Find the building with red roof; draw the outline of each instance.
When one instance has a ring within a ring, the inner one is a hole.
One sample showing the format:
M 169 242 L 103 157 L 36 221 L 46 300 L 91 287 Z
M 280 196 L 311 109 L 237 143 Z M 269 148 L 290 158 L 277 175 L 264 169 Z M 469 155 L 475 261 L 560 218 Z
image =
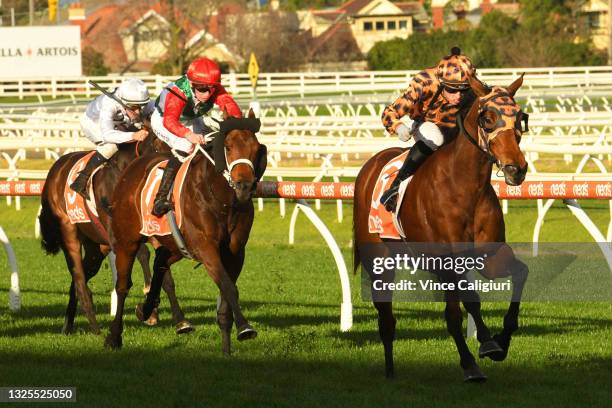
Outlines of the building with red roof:
M 244 61 L 233 53 L 211 33 L 209 29 L 219 25 L 219 13 L 213 13 L 206 23 L 195 21 L 175 10 L 173 16 L 158 3 L 149 7 L 132 3 L 126 4 L 108 4 L 86 13 L 71 10 L 71 23 L 81 25 L 82 48 L 89 47 L 103 54 L 106 65 L 114 72 L 139 71 L 150 71 L 154 64 L 164 60 L 168 54 L 167 34 L 171 16 L 184 34 L 180 39 L 179 47 L 194 47 L 194 54 L 210 57 L 231 70 L 237 69 Z M 73 9 L 83 9 L 78 4 Z

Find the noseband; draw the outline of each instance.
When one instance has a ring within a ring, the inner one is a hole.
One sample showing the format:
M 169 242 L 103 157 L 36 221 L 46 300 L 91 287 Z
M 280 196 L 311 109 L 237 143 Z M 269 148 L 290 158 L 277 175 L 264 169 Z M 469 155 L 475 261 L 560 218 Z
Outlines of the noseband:
M 254 166 L 251 160 L 244 158 L 240 158 L 228 163 L 227 152 L 227 148 L 224 147 L 224 152 L 226 167 L 227 167 L 221 174 L 226 180 L 229 186 L 234 190 L 236 190 L 236 185 L 231 177 L 231 172 L 234 167 L 240 164 L 244 164 L 250 167 L 250 168 L 255 174 Z M 215 161 L 204 149 L 199 143 L 194 151 L 194 155 L 199 150 L 215 167 Z M 206 137 L 219 132 L 216 131 L 209 133 Z

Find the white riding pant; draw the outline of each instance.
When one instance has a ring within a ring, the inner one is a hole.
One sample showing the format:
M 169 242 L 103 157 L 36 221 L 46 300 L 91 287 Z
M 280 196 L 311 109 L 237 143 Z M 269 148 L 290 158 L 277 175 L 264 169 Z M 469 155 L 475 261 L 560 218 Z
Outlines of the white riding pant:
M 170 146 L 172 149 L 183 152 L 187 154 L 192 154 L 195 145 L 185 138 L 177 136 L 164 127 L 163 122 L 163 118 L 157 110 L 152 113 L 151 120 L 151 126 L 153 131 L 156 136 Z M 182 124 L 191 131 L 197 134 L 202 134 L 207 127 L 207 124 L 201 116 L 193 120 L 187 121 L 182 121 Z
M 437 125 L 431 122 L 420 122 L 415 121 L 412 126 L 411 131 L 416 142 L 417 141 L 422 141 L 431 149 L 435 151 L 444 143 L 444 136 Z
M 101 133 L 100 127 L 98 123 L 90 118 L 84 113 L 81 117 L 80 122 L 81 128 L 87 138 L 95 144 L 96 144 L 96 151 L 100 153 L 104 158 L 109 159 L 118 151 L 117 145 L 113 143 L 105 143 L 102 138 Z

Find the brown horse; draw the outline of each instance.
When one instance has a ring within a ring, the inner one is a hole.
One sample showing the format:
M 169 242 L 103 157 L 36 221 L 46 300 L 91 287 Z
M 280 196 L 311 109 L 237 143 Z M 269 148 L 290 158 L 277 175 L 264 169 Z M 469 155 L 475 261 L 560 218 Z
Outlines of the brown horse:
M 266 165 L 266 147 L 258 142 L 255 133 L 259 128 L 259 122 L 250 111 L 248 119 L 226 118 L 221 124 L 221 133 L 216 136 L 214 142 L 216 161 L 228 167 L 223 173 L 216 171 L 215 166 L 204 154 L 195 154 L 183 184 L 182 225 L 180 229 L 187 248 L 193 258 L 204 265 L 208 273 L 221 290 L 217 306 L 217 322 L 222 332 L 222 348 L 224 353 L 230 354 L 230 335 L 235 317 L 239 340 L 252 339 L 257 334 L 244 317 L 239 306 L 236 282 L 243 266 L 246 245 L 252 225 L 254 214 L 253 204 L 251 199 L 257 179 L 262 176 Z M 105 342 L 107 347 L 118 348 L 122 346 L 123 317 L 125 300 L 131 285 L 131 270 L 139 245 L 148 238 L 140 235 L 140 226 L 129 221 L 140 218 L 138 205 L 146 176 L 152 167 L 166 157 L 159 156 L 139 158 L 128 167 L 114 194 L 112 204 L 115 215 L 112 220 L 111 244 L 116 253 L 118 276 L 116 287 L 118 298 L 117 313 Z M 151 237 L 160 244 L 156 251 L 152 284 L 145 303 L 137 306 L 137 317 L 141 320 L 146 319 L 159 301 L 160 283 L 170 266 L 183 257 L 171 235 Z
M 513 286 L 512 301 L 504 319 L 503 332 L 492 337 L 481 316 L 480 301 L 476 292 L 470 294 L 468 302 L 455 291 L 445 291 L 447 329 L 455 341 L 466 381 L 483 381 L 487 378 L 481 371 L 467 346 L 461 330 L 462 324 L 460 301 L 475 320 L 480 348 L 478 356 L 500 361 L 506 358 L 512 334 L 518 327 L 519 303 L 528 272 L 527 266 L 515 258 L 513 251 L 505 243 L 505 228 L 501 207 L 490 182 L 493 162 L 503 170 L 506 182 L 511 185 L 521 185 L 526 174 L 527 164 L 519 147 L 522 130 L 520 123 L 528 117 L 520 109 L 512 97 L 522 84 L 522 76 L 507 87 L 487 87 L 475 78 L 469 82 L 476 98 L 463 109 L 457 120 L 458 126 L 448 142 L 418 169 L 407 189 L 399 214 L 408 242 L 435 243 L 471 243 L 476 247 L 485 243 L 499 243 L 497 253 L 487 258 L 483 275 L 489 279 L 511 276 Z M 360 257 L 360 246 L 382 242 L 378 236 L 368 232 L 368 213 L 377 176 L 388 161 L 402 152 L 401 148 L 391 148 L 376 154 L 362 168 L 355 182 L 354 215 L 354 270 L 366 259 Z M 378 313 L 379 334 L 384 345 L 386 376 L 394 376 L 393 345 L 396 324 L 391 301 L 373 301 Z M 451 277 L 442 275 L 442 280 L 457 279 L 458 275 L 453 272 Z
M 50 169 L 41 196 L 41 212 L 39 217 L 41 228 L 42 246 L 48 254 L 56 254 L 62 249 L 72 278 L 69 292 L 69 298 L 62 333 L 69 334 L 73 331 L 74 321 L 78 299 L 94 333 L 100 332 L 93 308 L 93 300 L 87 283 L 99 270 L 103 260 L 110 253 L 110 247 L 107 241 L 110 221 L 108 202 L 121 173 L 136 156 L 154 153 L 158 151 L 167 151 L 164 144 L 153 135 L 149 135 L 145 141 L 138 143 L 127 143 L 119 145 L 119 150 L 102 169 L 95 173 L 93 180 L 93 189 L 101 224 L 87 223 L 70 224 L 66 209 L 64 190 L 69 172 L 76 162 L 88 152 L 73 152 L 60 157 Z M 176 298 L 172 276 L 169 274 L 163 285 L 169 297 L 175 324 L 180 323 L 177 327 L 177 334 L 192 330 L 190 323 L 185 320 Z M 144 245 L 139 249 L 138 258 L 145 273 L 145 285 L 150 281 L 149 252 Z M 81 256 L 81 247 L 85 253 Z

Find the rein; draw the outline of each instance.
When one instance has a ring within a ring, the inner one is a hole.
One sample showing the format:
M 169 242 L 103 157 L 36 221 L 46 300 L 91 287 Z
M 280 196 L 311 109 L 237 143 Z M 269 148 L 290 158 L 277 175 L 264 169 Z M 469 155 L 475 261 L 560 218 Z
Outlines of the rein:
M 471 144 L 472 144 L 486 156 L 489 163 L 496 164 L 498 168 L 500 168 L 499 161 L 495 157 L 495 156 L 491 154 L 487 143 L 486 142 L 487 150 L 483 149 L 478 142 L 465 128 L 463 124 L 464 119 L 462 115 L 458 113 L 457 118 L 457 124 L 459 128 L 461 135 L 462 133 Z

